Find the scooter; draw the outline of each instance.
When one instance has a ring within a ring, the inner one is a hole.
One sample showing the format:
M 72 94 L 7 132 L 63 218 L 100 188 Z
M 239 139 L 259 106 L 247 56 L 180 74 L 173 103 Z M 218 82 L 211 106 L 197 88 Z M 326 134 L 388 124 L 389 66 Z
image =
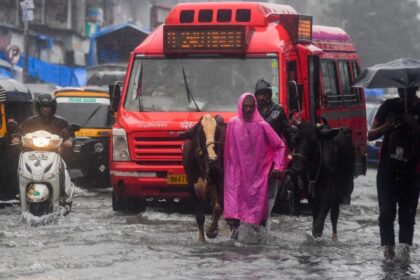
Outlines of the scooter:
M 74 185 L 70 182 L 69 190 L 65 190 L 66 184 L 65 180 L 71 180 L 65 173 L 65 164 L 60 155 L 60 149 L 63 139 L 58 136 L 43 130 L 33 132 L 23 135 L 21 143 L 23 150 L 20 155 L 18 167 L 18 181 L 20 196 L 21 211 L 24 213 L 28 211 L 35 216 L 40 216 L 58 211 L 62 206 L 64 210 L 64 215 L 68 214 L 71 210 L 71 199 L 74 189 Z M 69 193 L 68 198 L 66 193 Z

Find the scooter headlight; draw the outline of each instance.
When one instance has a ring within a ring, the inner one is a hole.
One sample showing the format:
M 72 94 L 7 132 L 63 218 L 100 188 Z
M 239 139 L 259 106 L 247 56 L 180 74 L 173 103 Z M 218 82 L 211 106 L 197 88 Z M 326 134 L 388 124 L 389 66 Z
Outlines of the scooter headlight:
M 49 138 L 37 137 L 32 139 L 34 147 L 41 148 L 49 147 L 47 146 L 50 144 L 50 140 Z
M 50 198 L 50 192 L 47 185 L 46 184 L 38 183 L 32 183 L 27 186 L 26 191 L 26 199 L 28 202 L 37 203 L 43 202 Z
M 101 143 L 96 143 L 94 146 L 94 151 L 95 153 L 99 153 L 103 152 L 104 148 L 103 144 Z

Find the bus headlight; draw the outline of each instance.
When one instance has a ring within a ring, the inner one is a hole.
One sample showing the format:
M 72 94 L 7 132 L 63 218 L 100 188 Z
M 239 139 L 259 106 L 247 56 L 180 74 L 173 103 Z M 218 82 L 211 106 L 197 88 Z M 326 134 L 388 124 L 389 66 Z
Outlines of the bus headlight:
M 129 154 L 127 138 L 125 130 L 121 128 L 113 128 L 112 133 L 112 139 L 113 161 L 129 161 Z

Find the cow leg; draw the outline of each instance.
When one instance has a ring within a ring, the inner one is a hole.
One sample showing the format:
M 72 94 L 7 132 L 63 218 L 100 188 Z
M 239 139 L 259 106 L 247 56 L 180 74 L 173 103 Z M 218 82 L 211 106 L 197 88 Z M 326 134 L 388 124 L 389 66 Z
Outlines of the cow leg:
M 326 217 L 330 209 L 329 203 L 328 199 L 318 198 L 320 200 L 315 203 L 319 205 L 316 205 L 316 212 L 313 213 L 313 220 L 312 233 L 313 237 L 317 238 L 322 236 L 323 231 Z
M 210 194 L 212 213 L 212 221 L 210 225 L 209 225 L 207 229 L 206 234 L 208 238 L 215 238 L 218 234 L 218 222 L 222 213 L 223 213 L 222 208 L 219 202 L 218 192 L 216 191 L 216 187 L 217 186 L 213 185 L 210 188 Z
M 194 210 L 196 221 L 198 228 L 199 231 L 198 236 L 198 240 L 201 244 L 205 242 L 204 230 L 205 216 L 205 203 L 200 200 L 197 196 L 193 190 L 192 197 Z
M 331 209 L 330 215 L 332 226 L 332 239 L 333 241 L 337 241 L 337 225 L 339 214 L 340 209 L 339 208 L 339 202 L 337 201 L 336 203 L 335 201 Z
M 199 229 L 198 240 L 200 243 L 204 243 L 205 241 L 204 231 L 205 215 L 205 211 L 204 206 L 200 201 L 196 200 L 195 207 L 195 215 L 198 228 Z

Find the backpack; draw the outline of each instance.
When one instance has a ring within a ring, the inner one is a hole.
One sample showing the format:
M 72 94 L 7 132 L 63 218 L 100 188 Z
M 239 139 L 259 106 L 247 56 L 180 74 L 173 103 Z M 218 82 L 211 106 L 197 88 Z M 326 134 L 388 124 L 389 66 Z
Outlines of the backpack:
M 401 125 L 390 132 L 389 137 L 387 148 L 384 155 L 386 159 L 388 169 L 396 174 L 394 175 L 410 176 L 413 172 L 418 158 L 419 148 L 419 136 L 417 135 L 405 125 Z

